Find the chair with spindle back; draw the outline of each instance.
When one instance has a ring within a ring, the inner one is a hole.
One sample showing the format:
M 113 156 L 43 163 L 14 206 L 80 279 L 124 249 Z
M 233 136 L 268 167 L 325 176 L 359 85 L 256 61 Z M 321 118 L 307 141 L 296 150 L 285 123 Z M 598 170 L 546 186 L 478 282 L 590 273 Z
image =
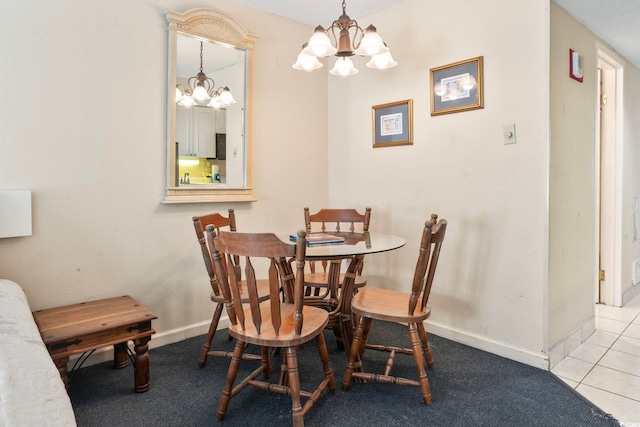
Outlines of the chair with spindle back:
M 340 235 L 347 233 L 365 233 L 369 231 L 371 212 L 371 208 L 367 207 L 364 214 L 359 213 L 356 209 L 322 209 L 311 215 L 309 208 L 305 206 L 304 211 L 305 225 L 307 233 L 312 233 L 316 232 Z M 328 285 L 330 271 L 326 270 L 331 261 L 324 260 L 320 261 L 308 261 L 309 270 L 305 275 L 305 304 L 323 307 L 333 313 L 337 306 L 336 302 L 339 297 L 340 288 L 344 282 L 345 273 L 340 271 L 337 289 L 330 289 Z M 354 292 L 367 285 L 367 279 L 362 274 L 362 263 L 356 275 L 354 286 Z M 342 349 L 342 338 L 336 324 L 337 312 L 335 316 L 330 316 L 329 327 L 333 329 L 338 344 Z M 341 263 L 342 260 L 333 260 L 333 262 Z
M 216 231 L 220 231 L 223 229 L 236 232 L 236 221 L 234 209 L 229 209 L 228 213 L 228 217 L 215 213 L 199 216 L 194 216 L 192 219 L 198 241 L 200 245 L 203 258 L 209 278 L 212 291 L 210 297 L 212 302 L 216 303 L 216 307 L 199 359 L 199 366 L 203 367 L 207 360 L 208 356 L 221 357 L 231 357 L 231 353 L 223 351 L 211 350 L 211 344 L 217 329 L 224 305 L 224 298 L 220 290 L 213 266 L 210 253 L 205 236 L 205 230 L 208 225 L 212 225 Z M 258 293 L 263 300 L 268 297 L 268 281 L 261 281 L 257 284 L 259 285 Z M 261 360 L 261 356 L 250 353 L 245 353 L 245 359 Z M 241 287 L 243 298 L 248 299 L 245 288 Z M 239 269 L 235 269 L 238 278 L 241 279 L 241 273 Z
M 312 407 L 325 389 L 335 392 L 335 383 L 329 360 L 323 332 L 328 320 L 328 313 L 320 308 L 303 305 L 304 270 L 306 246 L 305 231 L 298 232 L 296 245 L 283 242 L 274 234 L 260 233 L 217 232 L 210 225 L 206 231 L 214 267 L 225 301 L 230 320 L 229 333 L 237 340 L 228 371 L 227 380 L 218 406 L 217 417 L 220 422 L 225 418 L 231 399 L 248 385 L 291 396 L 293 426 L 304 426 L 303 415 Z M 313 392 L 300 390 L 297 355 L 297 347 L 315 338 L 323 368 L 323 379 Z M 238 374 L 243 352 L 248 344 L 262 345 L 262 365 L 233 387 Z M 282 370 L 287 373 L 278 384 L 256 379 L 260 374 L 267 377 L 271 366 L 270 353 L 266 348 L 283 349 Z M 261 303 L 257 297 L 257 275 L 254 266 L 268 266 L 269 298 Z M 229 264 L 237 265 L 237 256 L 245 270 L 245 280 L 249 298 L 248 302 L 241 297 L 238 280 Z M 284 301 L 281 297 L 280 285 L 284 291 Z M 302 406 L 301 395 L 307 399 Z M 295 261 L 295 275 L 291 259 Z M 243 408 L 246 412 L 251 408 Z
M 403 385 L 419 386 L 424 401 L 428 406 L 433 401 L 424 365 L 424 359 L 431 368 L 434 362 L 423 323 L 430 315 L 431 311 L 427 304 L 448 222 L 443 219 L 437 221 L 437 215 L 433 214 L 430 220 L 427 220 L 423 229 L 418 259 L 416 265 L 411 294 L 387 289 L 365 289 L 355 295 L 352 301 L 352 310 L 357 319 L 357 324 L 342 385 L 343 390 L 347 391 L 353 378 Z M 375 345 L 367 344 L 367 338 L 373 319 L 407 324 L 411 343 L 411 349 L 384 345 Z M 418 372 L 418 380 L 390 376 L 395 354 L 413 354 Z M 383 374 L 372 374 L 364 371 L 364 349 L 369 349 L 389 352 L 389 358 Z M 357 366 L 361 369 L 357 372 L 353 372 Z

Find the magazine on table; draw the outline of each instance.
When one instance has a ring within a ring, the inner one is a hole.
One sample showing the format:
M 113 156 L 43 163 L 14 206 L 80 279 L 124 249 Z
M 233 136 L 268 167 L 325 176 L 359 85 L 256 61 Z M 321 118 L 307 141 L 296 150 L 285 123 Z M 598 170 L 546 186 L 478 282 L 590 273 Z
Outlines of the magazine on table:
M 345 242 L 344 236 L 342 237 L 326 233 L 310 233 L 306 235 L 307 245 L 309 246 L 325 244 L 340 244 Z M 297 235 L 290 235 L 290 240 L 296 243 L 297 239 Z

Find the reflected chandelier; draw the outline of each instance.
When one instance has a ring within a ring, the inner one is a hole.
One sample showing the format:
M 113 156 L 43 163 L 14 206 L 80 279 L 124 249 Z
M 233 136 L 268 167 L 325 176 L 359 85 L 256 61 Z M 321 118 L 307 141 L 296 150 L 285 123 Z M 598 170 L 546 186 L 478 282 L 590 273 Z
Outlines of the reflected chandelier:
M 236 102 L 228 87 L 221 87 L 214 91 L 215 84 L 214 80 L 206 76 L 203 70 L 203 43 L 201 40 L 200 45 L 200 72 L 195 76 L 188 79 L 188 89 L 181 85 L 176 85 L 176 104 L 188 107 L 196 105 L 211 107 L 217 109 L 225 107 Z
M 338 57 L 334 66 L 329 72 L 334 75 L 347 76 L 358 73 L 350 57 L 356 55 L 371 57 L 370 61 L 366 64 L 368 68 L 385 69 L 396 66 L 398 62 L 394 61 L 386 44 L 378 34 L 376 28 L 371 24 L 364 30 L 346 14 L 346 2 L 342 0 L 342 15 L 325 30 L 321 25 L 317 26 L 309 41 L 304 44 L 296 62 L 292 67 L 296 69 L 310 72 L 323 66 L 317 58 L 334 55 Z

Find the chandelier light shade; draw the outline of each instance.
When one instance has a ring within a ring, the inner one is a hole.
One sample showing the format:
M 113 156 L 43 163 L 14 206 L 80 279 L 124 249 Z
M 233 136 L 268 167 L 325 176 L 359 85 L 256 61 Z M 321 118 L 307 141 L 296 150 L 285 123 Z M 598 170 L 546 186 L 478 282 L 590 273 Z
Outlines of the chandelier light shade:
M 200 70 L 197 75 L 188 79 L 188 87 L 186 88 L 180 84 L 176 85 L 176 103 L 181 106 L 190 107 L 195 105 L 211 107 L 216 109 L 223 108 L 236 102 L 228 87 L 221 87 L 215 90 L 215 82 L 203 72 L 203 43 L 201 40 L 200 45 Z
M 397 62 L 393 60 L 391 53 L 374 26 L 370 25 L 364 30 L 346 14 L 346 1 L 342 0 L 342 15 L 325 30 L 322 26 L 317 26 L 309 41 L 304 44 L 296 62 L 292 67 L 297 70 L 312 71 L 323 66 L 317 59 L 321 57 L 337 56 L 336 62 L 330 73 L 334 75 L 347 76 L 359 73 L 350 57 L 355 55 L 371 57 L 366 67 L 383 70 L 396 66 Z
M 323 65 L 314 54 L 305 53 L 305 49 L 308 45 L 308 43 L 304 43 L 301 51 L 298 56 L 296 63 L 294 63 L 292 67 L 295 69 L 309 72 L 322 67 Z

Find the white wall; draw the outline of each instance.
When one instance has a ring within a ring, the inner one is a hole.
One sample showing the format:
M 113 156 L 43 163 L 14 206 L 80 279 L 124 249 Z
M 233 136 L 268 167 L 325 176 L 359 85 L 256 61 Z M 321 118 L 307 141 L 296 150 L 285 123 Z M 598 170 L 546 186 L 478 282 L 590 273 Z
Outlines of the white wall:
M 595 141 L 596 124 L 597 56 L 595 48 L 595 36 L 558 6 L 552 3 L 551 26 L 551 138 L 550 241 L 549 305 L 549 345 L 553 347 L 592 318 L 594 313 L 595 257 L 596 186 Z M 569 78 L 569 48 L 583 54 L 584 79 L 582 83 Z
M 196 324 L 206 325 L 212 312 L 208 283 L 190 221 L 192 215 L 235 208 L 241 230 L 289 232 L 302 225 L 302 207 L 373 207 L 372 230 L 399 234 L 408 240 L 404 249 L 368 258 L 365 268 L 371 286 L 408 289 L 414 268 L 421 225 L 435 211 L 450 222 L 432 297 L 431 331 L 541 367 L 550 346 L 585 316 L 583 295 L 576 318 L 555 317 L 553 310 L 575 295 L 574 282 L 565 287 L 559 270 L 547 287 L 549 231 L 548 226 L 550 29 L 548 1 L 522 0 L 450 1 L 445 8 L 457 12 L 451 19 L 443 19 L 439 1 L 409 0 L 359 21 L 361 25 L 375 24 L 391 48 L 399 66 L 381 73 L 365 68 L 363 59 L 354 59 L 361 73 L 347 79 L 327 75 L 327 68 L 308 74 L 290 69 L 301 44 L 310 35 L 312 28 L 222 0 L 214 4 L 258 36 L 254 65 L 254 179 L 258 202 L 245 204 L 161 205 L 165 169 L 166 29 L 164 11 L 201 6 L 174 0 L 139 2 L 60 1 L 51 4 L 28 0 L 10 3 L 0 16 L 0 149 L 0 190 L 33 190 L 33 237 L 0 239 L 0 276 L 22 284 L 34 309 L 129 293 L 160 315 L 153 327 L 166 336 Z M 429 69 L 476 56 L 484 56 L 485 109 L 434 117 L 429 112 Z M 371 148 L 371 106 L 409 98 L 414 100 L 414 146 Z M 625 115 L 625 208 L 640 190 L 638 137 L 640 125 L 631 121 L 639 109 L 640 72 L 632 67 L 625 71 Z M 626 258 L 640 257 L 639 244 L 628 241 L 630 219 L 623 227 Z M 502 126 L 516 124 L 517 144 L 503 145 Z M 556 197 L 570 190 L 555 182 L 551 184 Z M 557 210 L 563 222 L 573 214 Z M 564 145 L 557 148 L 556 155 L 567 156 Z
M 548 2 L 497 0 L 478 2 L 455 0 L 448 2 L 445 9 L 457 12 L 447 20 L 436 1 L 408 0 L 358 22 L 362 25 L 375 24 L 400 65 L 383 73 L 365 68 L 363 59 L 355 59 L 361 73 L 346 79 L 329 77 L 329 150 L 331 165 L 329 192 L 331 206 L 372 206 L 372 228 L 404 236 L 408 242 L 404 249 L 376 256 L 375 262 L 367 261 L 365 268 L 371 286 L 409 289 L 417 255 L 421 226 L 433 211 L 450 221 L 431 298 L 433 310 L 429 325 L 433 332 L 544 367 L 541 355 L 545 352 L 547 231 L 546 214 L 548 163 Z M 478 56 L 484 56 L 485 109 L 434 117 L 430 117 L 429 69 Z M 411 98 L 414 102 L 414 145 L 372 149 L 371 106 Z M 502 127 L 508 124 L 516 124 L 517 144 L 503 145 Z
M 598 202 L 596 198 L 597 172 L 596 140 L 598 43 L 605 44 L 563 9 L 552 3 L 551 16 L 551 88 L 550 95 L 551 117 L 550 224 L 549 319 L 549 348 L 552 348 L 574 332 L 578 337 L 582 328 L 591 329 L 594 315 L 596 261 L 598 252 L 596 230 Z M 640 242 L 632 242 L 633 228 L 631 211 L 633 195 L 640 193 L 640 173 L 636 165 L 640 158 L 640 124 L 635 118 L 640 107 L 639 69 L 627 62 L 624 67 L 623 160 L 622 165 L 622 209 L 617 220 L 621 223 L 621 292 L 631 297 L 638 294 L 638 289 L 631 289 L 631 260 L 640 256 Z M 581 84 L 569 77 L 569 48 L 583 55 L 584 80 Z
M 33 193 L 33 237 L 0 239 L 0 276 L 23 285 L 33 310 L 130 293 L 159 316 L 153 327 L 161 334 L 210 320 L 214 308 L 209 299 L 210 289 L 191 221 L 193 215 L 236 208 L 239 230 L 291 232 L 303 227 L 303 206 L 324 206 L 328 203 L 327 108 L 325 74 L 304 75 L 292 69 L 301 41 L 307 38 L 312 28 L 222 0 L 215 1 L 215 7 L 230 14 L 258 37 L 255 47 L 254 97 L 254 181 L 258 203 L 234 204 L 162 205 L 165 168 L 165 120 L 167 41 L 165 11 L 203 6 L 178 0 L 153 0 L 142 2 L 119 0 L 111 2 L 62 0 L 55 3 L 29 0 L 4 4 L 0 24 L 0 190 L 30 189 Z
M 624 131 L 623 165 L 622 208 L 621 216 L 622 230 L 622 288 L 623 304 L 625 304 L 640 293 L 640 284 L 632 285 L 632 262 L 640 258 L 640 239 L 633 242 L 633 224 L 632 213 L 633 207 L 632 202 L 634 196 L 640 196 L 640 145 L 640 100 L 640 69 L 627 62 L 624 67 L 623 127 Z

